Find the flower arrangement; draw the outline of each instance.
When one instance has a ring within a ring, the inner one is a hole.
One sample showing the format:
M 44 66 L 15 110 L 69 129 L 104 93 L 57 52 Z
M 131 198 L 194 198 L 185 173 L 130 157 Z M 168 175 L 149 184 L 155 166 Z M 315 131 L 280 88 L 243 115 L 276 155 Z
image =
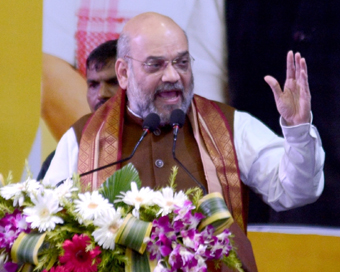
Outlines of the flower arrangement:
M 34 271 L 54 272 L 137 271 L 169 272 L 174 271 L 208 271 L 208 262 L 212 263 L 217 267 L 223 263 L 239 271 L 243 271 L 232 241 L 232 235 L 227 228 L 233 220 L 221 196 L 212 194 L 202 197 L 201 189 L 193 188 L 186 191 L 175 192 L 175 180 L 177 168 L 173 168 L 168 187 L 153 190 L 147 187 L 142 187 L 137 171 L 131 163 L 118 171 L 104 182 L 99 190 L 90 192 L 81 192 L 79 176 L 75 176 L 57 187 L 28 178 L 24 183 L 12 183 L 11 174 L 7 179 L 6 185 L 0 188 L 0 271 L 14 272 L 19 270 L 34 269 Z

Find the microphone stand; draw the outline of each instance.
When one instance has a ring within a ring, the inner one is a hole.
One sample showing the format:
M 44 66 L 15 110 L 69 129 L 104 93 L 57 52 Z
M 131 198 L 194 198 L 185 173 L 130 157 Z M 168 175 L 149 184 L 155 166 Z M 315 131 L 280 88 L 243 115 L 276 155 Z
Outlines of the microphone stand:
M 141 142 L 147 134 L 148 132 L 152 132 L 158 128 L 160 121 L 160 117 L 155 113 L 150 113 L 145 119 L 143 125 L 143 132 L 139 140 L 135 146 L 132 152 L 128 157 L 109 164 L 96 168 L 80 174 L 79 176 L 81 177 L 92 173 L 115 165 L 126 161 L 132 158 Z M 64 183 L 65 179 L 57 183 L 56 186 L 57 187 Z
M 172 154 L 174 159 L 185 171 L 190 177 L 191 179 L 195 181 L 195 182 L 200 188 L 203 192 L 203 195 L 207 195 L 207 191 L 205 187 L 191 174 L 188 170 L 177 158 L 175 154 L 175 151 L 177 139 L 177 135 L 180 127 L 179 124 L 173 124 L 173 129 L 174 139 L 173 143 Z
M 144 138 L 147 134 L 149 131 L 149 129 L 145 128 L 144 130 L 143 128 L 143 133 L 139 140 L 135 146 L 132 152 L 129 156 L 125 158 L 109 164 L 107 165 L 102 166 L 91 170 L 80 174 L 79 176 L 81 177 L 92 173 L 115 165 L 119 163 L 122 163 L 132 158 L 134 155 L 139 145 Z

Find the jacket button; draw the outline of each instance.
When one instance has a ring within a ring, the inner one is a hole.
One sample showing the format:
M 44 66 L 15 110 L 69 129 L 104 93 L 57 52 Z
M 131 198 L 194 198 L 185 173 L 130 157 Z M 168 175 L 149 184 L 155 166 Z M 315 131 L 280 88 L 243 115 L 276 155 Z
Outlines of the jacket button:
M 161 168 L 164 166 L 164 162 L 160 159 L 157 159 L 155 162 L 156 167 Z

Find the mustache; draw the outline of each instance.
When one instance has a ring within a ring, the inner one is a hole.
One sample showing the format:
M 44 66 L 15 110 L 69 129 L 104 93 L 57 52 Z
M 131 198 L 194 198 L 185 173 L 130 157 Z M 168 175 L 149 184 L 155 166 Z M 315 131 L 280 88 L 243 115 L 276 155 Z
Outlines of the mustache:
M 178 82 L 174 83 L 165 83 L 161 85 L 156 89 L 155 94 L 156 95 L 162 92 L 169 91 L 174 91 L 172 90 L 181 91 L 181 93 L 184 93 L 184 87 L 182 83 Z

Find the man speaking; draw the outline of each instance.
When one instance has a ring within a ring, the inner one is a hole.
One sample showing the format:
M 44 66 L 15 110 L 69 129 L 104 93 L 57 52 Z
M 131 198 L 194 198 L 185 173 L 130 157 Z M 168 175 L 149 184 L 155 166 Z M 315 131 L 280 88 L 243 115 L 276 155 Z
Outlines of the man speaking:
M 283 92 L 275 79 L 269 76 L 264 77 L 274 94 L 284 138 L 278 137 L 259 121 L 246 113 L 238 111 L 228 105 L 208 100 L 194 94 L 194 80 L 192 70 L 194 58 L 190 55 L 187 38 L 183 30 L 170 18 L 159 14 L 150 12 L 141 14 L 131 19 L 125 26 L 119 38 L 117 57 L 115 68 L 121 90 L 93 114 L 81 130 L 81 138 L 79 144 L 73 127 L 65 134 L 58 145 L 56 154 L 43 182 L 54 184 L 70 176 L 75 172 L 82 173 L 101 167 L 129 156 L 140 138 L 143 120 L 151 113 L 159 114 L 161 120 L 160 127 L 142 141 L 133 157 L 122 165 L 131 162 L 137 169 L 144 186 L 157 187 L 166 185 L 173 166 L 178 165 L 172 155 L 173 127 L 170 121 L 171 113 L 177 108 L 186 113 L 186 120 L 177 135 L 176 157 L 193 177 L 192 179 L 180 165 L 176 181 L 178 190 L 184 190 L 197 185 L 197 181 L 209 192 L 221 192 L 236 223 L 231 226 L 240 258 L 246 271 L 255 271 L 256 267 L 250 244 L 245 236 L 247 219 L 247 187 L 262 195 L 262 199 L 274 209 L 280 211 L 304 205 L 315 201 L 321 194 L 324 184 L 323 168 L 324 162 L 324 153 L 318 131 L 311 123 L 311 100 L 308 82 L 306 61 L 297 53 L 289 52 L 287 56 L 287 77 Z M 115 165 L 82 177 L 84 188 L 89 184 L 92 189 L 96 189 L 120 167 Z

